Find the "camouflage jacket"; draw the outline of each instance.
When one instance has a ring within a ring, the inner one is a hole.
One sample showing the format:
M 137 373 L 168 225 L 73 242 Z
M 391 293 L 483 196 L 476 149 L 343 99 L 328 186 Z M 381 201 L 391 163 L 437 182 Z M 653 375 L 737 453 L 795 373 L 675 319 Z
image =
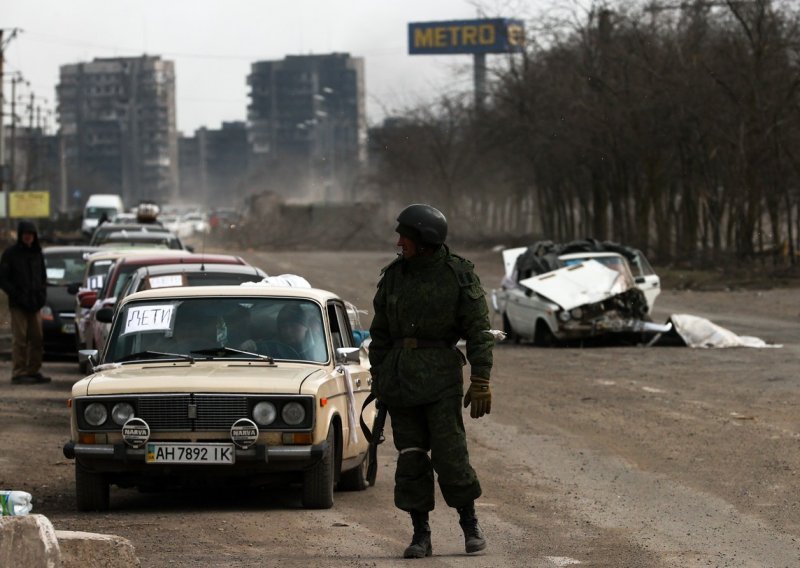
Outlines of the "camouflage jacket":
M 458 339 L 466 339 L 466 352 L 472 375 L 489 378 L 492 365 L 493 336 L 489 333 L 488 309 L 483 290 L 471 262 L 451 253 L 444 245 L 434 255 L 415 257 L 407 261 L 401 257 L 383 269 L 374 300 L 374 316 L 370 330 L 371 342 L 369 351 L 373 378 L 372 392 L 387 405 L 410 406 L 430 403 L 445 397 L 463 394 L 463 375 L 464 355 L 454 347 Z M 398 344 L 407 338 L 416 338 L 423 347 L 408 348 Z M 436 343 L 441 345 L 425 347 L 426 343 Z

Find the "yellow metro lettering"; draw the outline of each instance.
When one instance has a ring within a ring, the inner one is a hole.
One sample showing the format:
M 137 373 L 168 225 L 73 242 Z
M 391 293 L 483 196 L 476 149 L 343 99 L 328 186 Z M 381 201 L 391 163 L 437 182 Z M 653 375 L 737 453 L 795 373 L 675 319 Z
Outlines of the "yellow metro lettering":
M 433 47 L 434 41 L 433 28 L 428 28 L 424 29 L 416 28 L 414 31 L 414 43 L 415 47 Z
M 462 32 L 462 39 L 463 45 L 476 45 L 478 40 L 478 30 L 476 26 L 472 25 L 463 27 Z
M 452 46 L 459 46 L 459 39 L 458 41 L 459 34 L 459 26 L 451 26 L 447 28 L 450 33 L 450 40 L 449 44 Z
M 495 29 L 494 25 L 490 24 L 481 24 L 478 29 L 479 35 L 479 41 L 481 45 L 493 45 L 495 42 Z
M 508 36 L 509 44 L 516 46 L 523 45 L 525 38 L 524 34 L 524 30 L 521 26 L 512 24 L 508 26 Z
M 446 28 L 441 27 L 437 27 L 435 30 L 435 47 L 446 47 L 447 43 L 446 42 Z

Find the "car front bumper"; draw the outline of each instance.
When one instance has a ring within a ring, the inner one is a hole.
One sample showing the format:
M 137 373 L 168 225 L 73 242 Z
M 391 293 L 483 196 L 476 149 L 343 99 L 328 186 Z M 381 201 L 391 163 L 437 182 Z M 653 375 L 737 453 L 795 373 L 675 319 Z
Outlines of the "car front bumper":
M 160 469 L 175 471 L 181 468 L 190 469 L 220 468 L 232 472 L 244 466 L 251 470 L 254 465 L 258 470 L 269 471 L 288 471 L 305 469 L 318 463 L 328 452 L 328 445 L 327 441 L 311 445 L 283 445 L 273 446 L 265 444 L 256 444 L 246 449 L 235 448 L 235 463 L 228 465 L 211 465 L 196 464 L 186 465 L 164 464 L 150 464 L 145 462 L 145 448 L 133 448 L 123 443 L 115 444 L 83 444 L 70 441 L 63 446 L 63 455 L 69 459 L 80 459 L 91 464 L 93 469 L 100 471 L 134 471 L 141 468 L 147 471 L 156 471 Z

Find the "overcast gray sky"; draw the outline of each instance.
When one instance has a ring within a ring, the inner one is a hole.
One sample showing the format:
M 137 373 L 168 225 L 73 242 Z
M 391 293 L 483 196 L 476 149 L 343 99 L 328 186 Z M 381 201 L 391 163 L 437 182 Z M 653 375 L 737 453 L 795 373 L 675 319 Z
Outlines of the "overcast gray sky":
M 104 57 L 154 54 L 176 62 L 178 129 L 187 134 L 202 126 L 218 128 L 222 121 L 246 119 L 247 92 L 246 79 L 252 61 L 280 59 L 289 54 L 344 52 L 365 58 L 368 120 L 372 125 L 394 109 L 429 100 L 443 90 L 465 91 L 471 88 L 470 56 L 407 56 L 406 26 L 408 22 L 475 18 L 478 13 L 475 2 L 464 0 L 3 0 L 0 27 L 7 29 L 16 27 L 24 30 L 6 48 L 6 71 L 21 71 L 37 95 L 48 98 L 50 108 L 55 108 L 55 91 L 60 65 Z M 484 1 L 489 17 L 528 17 L 518 10 L 529 11 L 548 0 Z M 513 3 L 516 13 L 505 13 Z

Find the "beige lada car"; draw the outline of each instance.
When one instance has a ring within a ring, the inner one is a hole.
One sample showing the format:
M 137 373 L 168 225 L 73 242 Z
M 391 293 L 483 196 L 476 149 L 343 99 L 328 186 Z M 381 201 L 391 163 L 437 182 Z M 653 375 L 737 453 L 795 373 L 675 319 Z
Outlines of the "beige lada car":
M 253 286 L 223 286 L 164 288 L 135 293 L 125 298 L 114 313 L 109 307 L 97 314 L 98 320 L 113 322 L 108 342 L 102 353 L 91 352 L 92 374 L 74 384 L 71 397 L 71 439 L 64 447 L 65 456 L 75 460 L 77 509 L 82 510 L 108 510 L 111 485 L 149 489 L 229 483 L 256 486 L 279 481 L 302 484 L 302 506 L 309 508 L 331 508 L 335 489 L 360 490 L 367 488 L 368 443 L 359 427 L 359 416 L 371 384 L 366 353 L 356 345 L 345 302 L 334 294 L 320 289 Z M 374 403 L 363 412 L 368 425 L 374 420 Z

